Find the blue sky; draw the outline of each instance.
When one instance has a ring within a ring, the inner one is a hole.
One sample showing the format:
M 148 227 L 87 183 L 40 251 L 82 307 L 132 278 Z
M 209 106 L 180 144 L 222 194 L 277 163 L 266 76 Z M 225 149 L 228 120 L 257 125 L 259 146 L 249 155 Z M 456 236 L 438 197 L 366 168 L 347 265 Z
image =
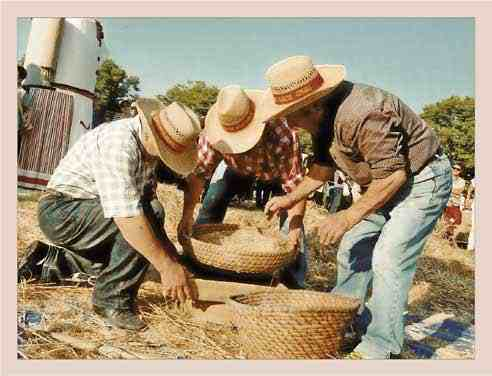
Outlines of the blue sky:
M 419 112 L 425 104 L 432 103 L 452 95 L 474 96 L 475 65 L 474 20 L 470 18 L 101 18 L 105 35 L 105 41 L 111 57 L 130 74 L 138 75 L 141 80 L 141 95 L 150 96 L 163 93 L 175 84 L 191 80 L 202 80 L 220 87 L 229 84 L 238 84 L 246 88 L 266 88 L 264 72 L 273 63 L 288 56 L 302 54 L 310 55 L 316 64 L 344 64 L 347 69 L 347 80 L 371 84 L 393 92 Z M 21 56 L 27 47 L 30 19 L 19 19 L 17 57 Z

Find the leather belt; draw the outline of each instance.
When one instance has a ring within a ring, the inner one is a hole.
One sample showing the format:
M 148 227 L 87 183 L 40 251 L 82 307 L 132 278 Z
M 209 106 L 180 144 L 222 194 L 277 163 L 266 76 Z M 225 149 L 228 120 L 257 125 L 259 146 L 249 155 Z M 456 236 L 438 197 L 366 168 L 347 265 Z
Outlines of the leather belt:
M 41 194 L 40 199 L 50 198 L 55 197 L 61 198 L 62 197 L 69 197 L 69 196 L 61 192 L 57 191 L 53 189 L 46 189 L 42 195 Z

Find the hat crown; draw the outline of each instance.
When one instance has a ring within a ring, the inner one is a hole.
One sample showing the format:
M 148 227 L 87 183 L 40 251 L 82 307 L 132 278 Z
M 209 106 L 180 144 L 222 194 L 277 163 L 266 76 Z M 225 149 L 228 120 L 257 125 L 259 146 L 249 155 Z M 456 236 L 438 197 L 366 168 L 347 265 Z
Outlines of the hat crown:
M 201 130 L 199 117 L 187 106 L 174 102 L 159 112 L 160 124 L 175 143 L 184 146 L 188 146 L 195 142 L 199 135 Z
M 234 126 L 242 122 L 248 115 L 251 111 L 252 103 L 246 92 L 237 85 L 231 85 L 221 89 L 218 95 L 217 102 L 217 111 L 220 123 L 224 126 Z
M 307 84 L 316 78 L 319 74 L 313 63 L 311 58 L 307 56 L 293 56 L 276 63 L 267 70 L 265 77 L 270 84 L 270 87 L 273 94 L 284 94 L 300 88 Z

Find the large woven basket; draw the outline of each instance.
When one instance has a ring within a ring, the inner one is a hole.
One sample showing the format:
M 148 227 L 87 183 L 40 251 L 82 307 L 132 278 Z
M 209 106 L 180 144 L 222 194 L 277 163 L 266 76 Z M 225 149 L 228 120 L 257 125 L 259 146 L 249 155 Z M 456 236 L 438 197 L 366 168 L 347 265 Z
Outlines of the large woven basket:
M 359 306 L 359 301 L 353 298 L 327 293 L 303 290 L 281 290 L 283 291 L 262 292 L 233 296 L 226 302 L 231 306 L 233 313 L 233 323 L 238 329 L 241 344 L 248 359 L 321 359 L 336 358 L 340 349 L 346 329 L 352 320 Z
M 259 230 L 250 226 L 243 227 L 233 224 L 207 224 L 203 225 L 194 226 L 192 239 L 184 249 L 185 253 L 201 266 L 209 267 L 214 270 L 229 272 L 245 275 L 271 275 L 284 267 L 294 261 L 297 255 L 297 251 L 290 249 L 286 245 L 286 241 L 279 238 L 269 237 L 267 245 L 265 241 L 267 235 L 262 234 L 258 231 L 258 238 L 253 240 L 247 244 L 230 244 L 226 247 L 221 243 L 223 239 L 234 236 L 235 232 L 249 228 Z

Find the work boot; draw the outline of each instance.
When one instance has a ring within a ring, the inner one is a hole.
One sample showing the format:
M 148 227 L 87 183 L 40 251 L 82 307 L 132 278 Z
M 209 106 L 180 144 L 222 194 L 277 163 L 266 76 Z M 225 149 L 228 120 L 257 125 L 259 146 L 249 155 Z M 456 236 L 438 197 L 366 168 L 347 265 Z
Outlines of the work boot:
M 113 326 L 123 329 L 132 330 L 138 331 L 143 329 L 147 326 L 143 321 L 139 319 L 135 313 L 128 309 L 105 308 L 94 305 L 93 306 L 94 311 L 99 315 L 106 318 L 107 322 Z
M 39 279 L 41 275 L 42 269 L 42 262 L 46 257 L 48 252 L 49 246 L 41 241 L 33 241 L 27 248 L 24 255 L 21 259 L 19 263 L 18 270 L 18 283 L 23 279 L 27 280 L 32 279 Z

